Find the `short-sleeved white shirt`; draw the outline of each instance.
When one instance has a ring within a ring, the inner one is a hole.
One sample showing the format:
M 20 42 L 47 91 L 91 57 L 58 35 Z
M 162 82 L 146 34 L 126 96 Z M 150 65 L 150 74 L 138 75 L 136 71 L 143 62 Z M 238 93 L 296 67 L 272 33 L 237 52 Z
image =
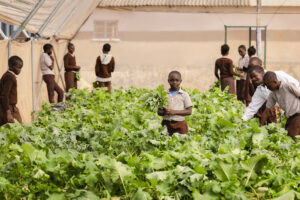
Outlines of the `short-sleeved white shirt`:
M 47 53 L 42 53 L 40 57 L 40 65 L 41 71 L 43 75 L 55 75 L 54 71 L 49 68 L 49 66 L 53 65 L 52 64 L 52 61 L 50 57 Z
M 167 90 L 168 104 L 168 108 L 174 110 L 185 110 L 185 109 L 193 106 L 193 105 L 189 96 L 188 93 L 180 89 L 177 94 L 176 93 L 173 97 L 172 94 L 168 91 Z M 165 120 L 167 120 L 172 121 L 170 120 L 177 121 L 184 121 L 185 119 L 185 117 L 184 116 L 176 115 L 166 115 L 162 118 Z

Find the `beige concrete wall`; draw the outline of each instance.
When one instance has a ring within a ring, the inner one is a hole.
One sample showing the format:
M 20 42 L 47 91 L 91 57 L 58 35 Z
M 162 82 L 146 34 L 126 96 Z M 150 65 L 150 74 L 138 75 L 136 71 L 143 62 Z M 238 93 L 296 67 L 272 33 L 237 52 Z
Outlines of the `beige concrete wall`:
M 112 53 L 116 59 L 116 70 L 113 76 L 113 87 L 118 88 L 122 86 L 126 88 L 130 86 L 153 88 L 162 83 L 167 84 L 167 75 L 172 70 L 179 70 L 183 75 L 183 87 L 196 88 L 202 91 L 207 90 L 210 84 L 216 81 L 213 74 L 214 64 L 215 60 L 220 56 L 220 47 L 224 42 L 224 24 L 229 25 L 255 25 L 256 16 L 252 14 L 218 14 L 196 13 L 146 12 L 111 10 L 97 9 L 82 28 L 74 40 L 76 47 L 77 63 L 82 66 L 81 72 L 83 77 L 86 81 L 91 83 L 95 80 L 94 67 L 96 58 L 101 52 L 102 42 L 93 41 L 93 24 L 94 20 L 118 20 L 119 24 L 119 34 L 120 42 L 111 42 L 112 46 Z M 300 14 L 283 14 L 279 16 L 268 14 L 262 15 L 262 25 L 268 25 L 267 48 L 267 69 L 283 70 L 299 79 L 300 81 L 300 24 L 296 23 L 300 18 Z M 248 46 L 248 31 L 244 30 L 230 30 L 228 33 L 228 43 L 231 48 L 230 56 L 236 64 L 239 57 L 238 58 L 237 48 L 240 44 L 244 44 Z M 253 39 L 256 39 L 253 31 Z

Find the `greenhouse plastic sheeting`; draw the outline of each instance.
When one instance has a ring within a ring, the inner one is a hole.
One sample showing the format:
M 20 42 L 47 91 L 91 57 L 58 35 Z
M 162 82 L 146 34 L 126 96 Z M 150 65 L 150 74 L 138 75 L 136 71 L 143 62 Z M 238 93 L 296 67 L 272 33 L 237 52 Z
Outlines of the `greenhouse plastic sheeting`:
M 45 0 L 41 5 L 41 6 L 29 21 L 29 23 L 25 26 L 25 30 L 35 33 L 39 32 L 44 23 L 44 30 L 39 34 L 45 37 L 49 37 L 54 35 L 60 38 L 69 39 L 73 37 L 84 22 L 97 6 L 101 0 Z M 37 0 L 0 0 L 0 20 L 9 23 L 16 25 L 21 25 L 34 9 L 41 1 Z

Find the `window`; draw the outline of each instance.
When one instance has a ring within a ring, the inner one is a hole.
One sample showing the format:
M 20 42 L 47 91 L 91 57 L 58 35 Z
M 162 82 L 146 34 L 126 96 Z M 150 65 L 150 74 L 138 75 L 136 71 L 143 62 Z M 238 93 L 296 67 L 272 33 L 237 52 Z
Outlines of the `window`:
M 100 41 L 119 41 L 118 36 L 118 21 L 100 21 L 96 20 L 98 21 L 94 21 L 94 27 L 93 40 Z
M 14 26 L 3 22 L 0 22 L 1 26 L 2 33 L 7 37 L 11 36 L 13 32 Z

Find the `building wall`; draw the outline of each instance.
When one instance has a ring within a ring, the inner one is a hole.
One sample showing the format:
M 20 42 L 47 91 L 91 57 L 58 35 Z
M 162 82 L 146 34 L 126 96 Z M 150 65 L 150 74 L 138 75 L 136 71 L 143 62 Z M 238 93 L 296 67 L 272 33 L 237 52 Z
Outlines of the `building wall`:
M 95 80 L 94 67 L 96 58 L 101 52 L 101 48 L 104 42 L 93 41 L 94 20 L 118 20 L 118 25 L 120 42 L 112 42 L 112 53 L 116 60 L 116 70 L 113 75 L 113 87 L 118 88 L 122 86 L 126 88 L 130 86 L 153 88 L 162 83 L 167 84 L 167 75 L 172 70 L 179 70 L 183 75 L 183 87 L 196 88 L 202 91 L 207 90 L 210 84 L 214 82 L 215 78 L 213 73 L 215 60 L 220 56 L 220 47 L 224 42 L 224 25 L 239 26 L 256 25 L 256 16 L 251 8 L 238 11 L 233 8 L 218 8 L 218 13 L 213 9 L 208 10 L 204 13 L 199 13 L 195 10 L 191 13 L 182 13 L 178 8 L 176 12 L 160 11 L 155 13 L 150 10 L 137 11 L 125 10 L 111 10 L 98 8 L 82 27 L 73 42 L 76 46 L 77 63 L 82 66 L 82 77 L 90 83 Z M 267 13 L 260 16 L 261 25 L 267 25 L 267 69 L 274 70 L 284 70 L 300 80 L 300 58 L 299 54 L 300 48 L 300 24 L 296 22 L 300 19 L 297 9 L 291 8 L 294 14 L 287 14 L 289 8 L 285 8 L 286 12 L 281 14 L 272 14 L 272 8 L 269 8 Z M 229 29 L 228 34 L 228 43 L 231 47 L 230 56 L 236 64 L 238 57 L 237 49 L 240 44 L 248 45 L 249 33 L 247 29 Z M 252 30 L 252 44 L 255 45 L 255 32 Z M 278 8 L 273 8 L 274 12 Z

